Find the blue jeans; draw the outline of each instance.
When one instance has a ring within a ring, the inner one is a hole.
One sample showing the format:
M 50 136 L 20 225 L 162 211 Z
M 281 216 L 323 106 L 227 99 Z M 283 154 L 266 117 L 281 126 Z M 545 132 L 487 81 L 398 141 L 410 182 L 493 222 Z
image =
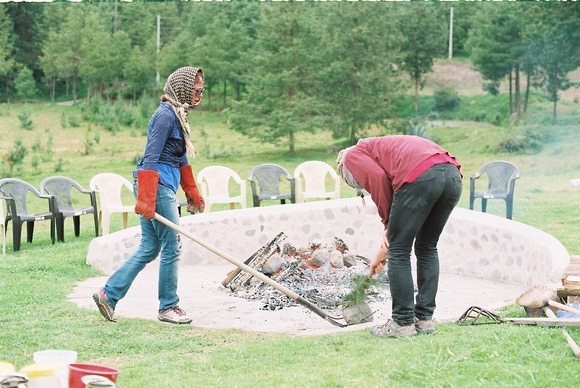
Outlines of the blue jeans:
M 148 220 L 141 216 L 140 223 L 142 236 L 139 247 L 108 280 L 104 288 L 106 294 L 113 308 L 125 296 L 137 275 L 143 268 L 160 254 L 158 289 L 159 311 L 179 305 L 179 298 L 177 294 L 178 276 L 178 266 L 181 249 L 179 234 L 167 226 L 153 219 Z M 172 189 L 165 186 L 159 185 L 156 200 L 156 212 L 179 226 L 179 218 L 176 197 Z M 135 186 L 135 191 L 139 190 Z
M 441 233 L 453 209 L 459 200 L 462 190 L 462 178 L 457 168 L 451 164 L 437 164 L 426 171 L 411 183 L 405 184 L 394 194 L 387 230 L 389 243 L 388 260 L 388 272 L 392 301 L 392 318 L 398 325 L 412 325 L 415 317 L 419 320 L 428 320 L 432 318 L 436 305 L 435 301 L 438 288 L 439 272 L 439 260 L 437 245 Z M 417 285 L 418 291 L 415 303 L 413 281 L 410 257 L 413 241 L 417 264 Z

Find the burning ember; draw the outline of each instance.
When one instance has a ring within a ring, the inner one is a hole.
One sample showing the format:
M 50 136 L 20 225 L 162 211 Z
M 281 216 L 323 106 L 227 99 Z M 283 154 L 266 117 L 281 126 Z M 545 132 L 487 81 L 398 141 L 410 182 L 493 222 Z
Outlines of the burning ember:
M 336 237 L 329 243 L 310 241 L 306 247 L 297 248 L 289 243 L 282 243 L 287 236 L 280 232 L 274 239 L 251 256 L 245 263 L 323 309 L 330 310 L 338 308 L 346 295 L 354 289 L 356 279 L 368 274 L 370 260 L 362 256 L 350 252 L 344 241 Z M 228 274 L 222 284 L 230 289 L 236 296 L 251 300 L 262 301 L 264 310 L 279 310 L 296 304 L 294 300 L 249 274 L 237 269 Z M 384 301 L 390 297 L 387 277 L 384 273 L 377 277 L 378 283 L 372 286 L 367 294 L 367 300 Z

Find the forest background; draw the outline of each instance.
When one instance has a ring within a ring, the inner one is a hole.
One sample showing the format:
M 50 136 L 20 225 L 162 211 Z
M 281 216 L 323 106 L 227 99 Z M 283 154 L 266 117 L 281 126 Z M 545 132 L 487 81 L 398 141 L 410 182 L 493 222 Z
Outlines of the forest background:
M 34 109 L 26 103 L 40 100 L 82 102 L 88 106 L 96 99 L 116 108 L 115 114 L 102 113 L 103 118 L 91 117 L 112 133 L 123 127 L 146 128 L 150 113 L 155 108 L 164 78 L 179 66 L 194 65 L 206 69 L 204 108 L 223 115 L 234 130 L 252 138 L 286 148 L 291 155 L 295 152 L 296 139 L 304 133 L 331 131 L 334 139 L 350 144 L 378 127 L 385 133 L 415 133 L 428 120 L 442 118 L 459 103 L 456 87 L 447 85 L 433 89 L 434 103 L 424 105 L 419 103 L 422 88 L 437 59 L 452 57 L 470 61 L 483 80 L 482 88 L 492 96 L 504 91 L 508 96 L 501 112 L 472 109 L 466 119 L 491 122 L 496 125 L 515 125 L 525 115 L 535 90 L 553 104 L 553 119 L 557 121 L 558 103 L 562 92 L 575 85 L 568 76 L 580 65 L 580 5 L 570 2 L 508 2 L 499 4 L 463 2 L 404 3 L 394 2 L 235 2 L 106 2 L 0 3 L 0 101 L 21 103 L 23 123 Z

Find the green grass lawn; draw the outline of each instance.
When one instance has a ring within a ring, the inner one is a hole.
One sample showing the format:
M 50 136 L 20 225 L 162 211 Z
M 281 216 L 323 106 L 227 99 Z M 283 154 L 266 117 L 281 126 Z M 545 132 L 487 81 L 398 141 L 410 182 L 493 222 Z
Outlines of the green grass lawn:
M 75 349 L 80 361 L 112 366 L 121 370 L 118 387 L 265 386 L 503 386 L 573 386 L 579 384 L 578 363 L 568 348 L 560 329 L 509 325 L 461 326 L 454 323 L 440 324 L 436 334 L 404 340 L 379 340 L 365 330 L 321 336 L 301 336 L 252 333 L 235 330 L 209 330 L 188 326 L 171 326 L 141 319 L 122 319 L 116 325 L 105 322 L 98 312 L 81 309 L 66 299 L 75 283 L 102 274 L 85 263 L 87 248 L 94 233 L 90 217 L 82 217 L 80 238 L 73 237 L 71 220 L 67 220 L 65 243 L 50 244 L 46 222 L 37 225 L 33 244 L 23 243 L 21 251 L 13 253 L 9 227 L 7 254 L 0 258 L 0 361 L 10 362 L 20 368 L 32 362 L 32 353 L 44 349 Z M 483 123 L 448 121 L 429 129 L 429 135 L 456 156 L 463 166 L 464 186 L 460 207 L 468 207 L 470 177 L 486 161 L 502 159 L 511 161 L 520 167 L 521 177 L 516 184 L 514 219 L 555 235 L 572 254 L 579 254 L 580 190 L 569 185 L 571 179 L 580 177 L 578 105 L 568 104 L 566 113 L 572 123 L 557 126 L 545 125 L 540 129 L 550 133 L 550 139 L 538 153 L 498 153 L 498 144 L 522 129 L 498 127 Z M 78 127 L 61 128 L 59 117 L 79 108 L 37 104 L 32 112 L 33 130 L 19 129 L 18 105 L 0 105 L 0 154 L 3 158 L 12 148 L 15 139 L 22 139 L 29 152 L 14 175 L 36 185 L 47 175 L 66 175 L 87 186 L 92 176 L 100 172 L 115 172 L 130 179 L 136 156 L 142 152 L 145 142 L 144 130 L 123 130 L 113 133 L 85 123 Z M 291 171 L 303 160 L 322 160 L 334 165 L 338 143 L 326 134 L 299 135 L 296 156 L 288 156 L 285 148 L 262 144 L 230 131 L 224 118 L 210 113 L 195 112 L 191 119 L 193 135 L 199 154 L 192 162 L 195 170 L 217 164 L 231 166 L 243 179 L 254 165 L 274 161 Z M 504 203 L 490 201 L 488 212 L 505 216 Z M 523 315 L 522 308 L 511 306 L 502 311 L 502 315 Z M 580 329 L 572 328 L 568 331 L 580 343 Z M 113 217 L 112 231 L 120 229 L 120 217 Z M 353 190 L 342 184 L 343 196 L 353 196 Z M 537 115 L 549 115 L 550 107 L 545 105 Z M 138 216 L 130 215 L 130 225 L 137 225 Z

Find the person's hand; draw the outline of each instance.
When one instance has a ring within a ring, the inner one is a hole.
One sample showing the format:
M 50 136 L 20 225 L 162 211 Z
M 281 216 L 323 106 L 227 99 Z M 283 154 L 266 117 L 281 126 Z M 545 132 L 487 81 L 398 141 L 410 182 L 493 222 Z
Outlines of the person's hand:
M 198 212 L 203 213 L 205 208 L 205 202 L 203 198 L 196 187 L 196 188 L 189 190 L 189 192 L 185 192 L 187 203 L 187 211 L 192 214 L 194 214 Z
M 388 249 L 384 249 L 384 243 L 378 250 L 375 255 L 374 259 L 371 261 L 370 266 L 370 275 L 376 275 L 380 273 L 384 268 L 387 262 L 387 259 Z

